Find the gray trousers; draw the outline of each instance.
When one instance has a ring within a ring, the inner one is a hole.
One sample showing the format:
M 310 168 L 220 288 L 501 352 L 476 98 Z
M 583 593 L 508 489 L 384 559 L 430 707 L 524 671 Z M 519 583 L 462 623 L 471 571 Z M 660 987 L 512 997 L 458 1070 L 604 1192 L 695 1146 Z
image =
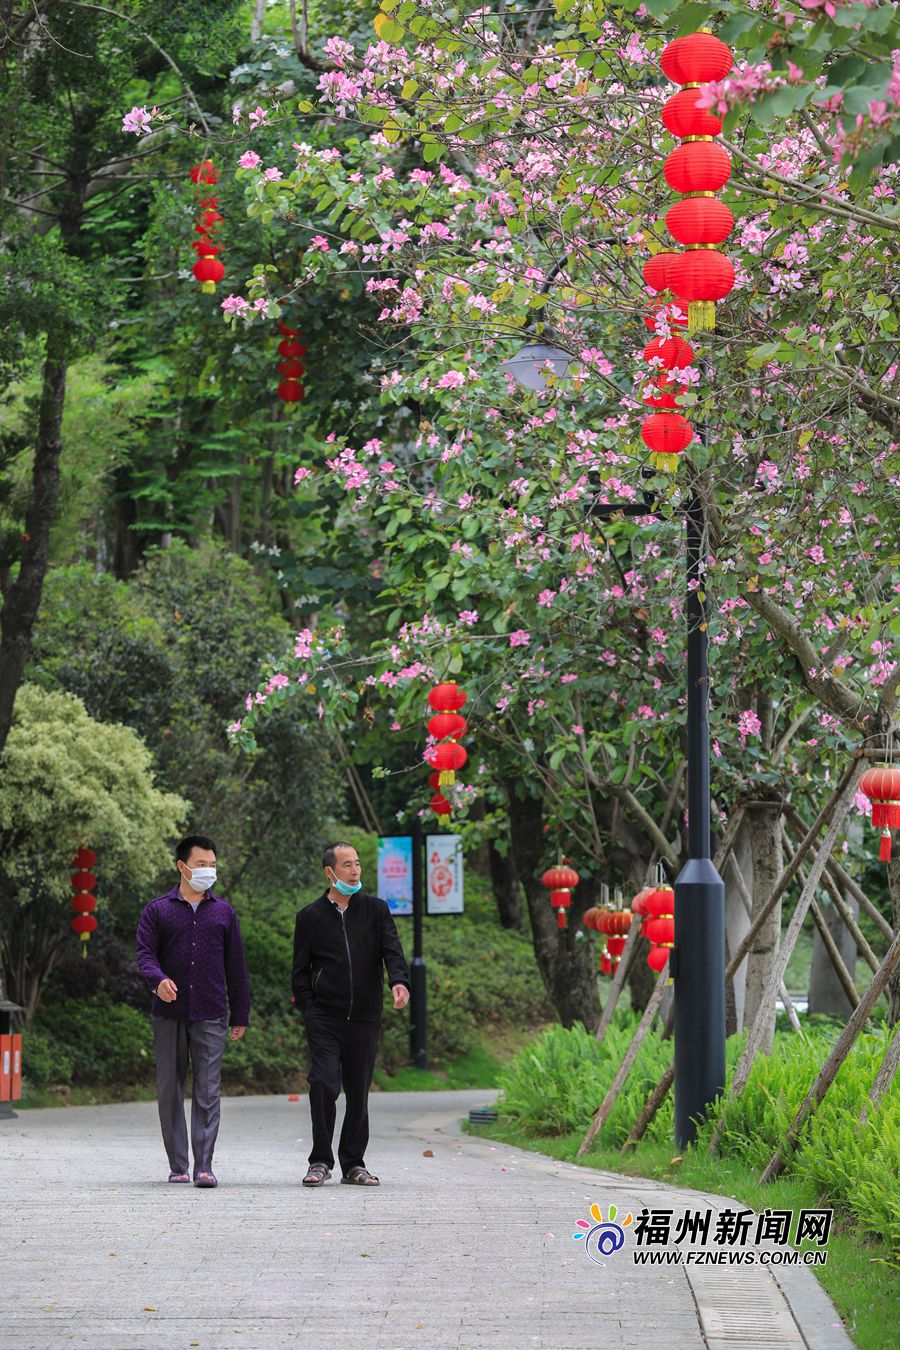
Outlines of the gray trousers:
M 213 1154 L 220 1121 L 220 1097 L 221 1065 L 227 1037 L 227 1018 L 205 1021 L 152 1017 L 156 1064 L 156 1081 L 159 1115 L 164 1144 L 172 1173 L 189 1172 L 188 1140 L 184 1109 L 185 1086 L 189 1059 L 192 1073 L 191 1143 L 194 1160 L 194 1175 L 212 1170 Z

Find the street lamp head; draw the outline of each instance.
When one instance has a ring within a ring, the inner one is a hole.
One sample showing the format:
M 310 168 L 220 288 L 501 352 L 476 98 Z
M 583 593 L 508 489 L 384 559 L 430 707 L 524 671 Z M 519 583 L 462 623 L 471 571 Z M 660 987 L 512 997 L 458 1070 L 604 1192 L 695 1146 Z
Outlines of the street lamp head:
M 544 390 L 550 377 L 563 378 L 575 358 L 558 348 L 544 343 L 528 342 L 512 357 L 500 365 L 501 371 L 514 377 L 521 386 L 527 389 L 540 392 Z

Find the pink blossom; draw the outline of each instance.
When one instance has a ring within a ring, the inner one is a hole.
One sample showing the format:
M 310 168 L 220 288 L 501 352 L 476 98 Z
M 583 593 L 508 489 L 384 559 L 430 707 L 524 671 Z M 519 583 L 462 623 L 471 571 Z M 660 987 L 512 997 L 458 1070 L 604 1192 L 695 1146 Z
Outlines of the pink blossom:
M 577 723 L 571 725 L 571 732 L 578 736 L 582 736 L 584 733 L 584 729 L 582 725 Z
M 519 629 L 511 633 L 509 637 L 509 645 L 514 648 L 523 647 L 529 645 L 532 637 L 528 631 Z
M 297 485 L 311 475 L 312 471 L 309 467 L 300 466 L 295 472 L 294 477 L 294 484 Z
M 437 382 L 437 388 L 460 388 L 465 382 L 465 376 L 462 372 L 454 370 L 449 370 Z
M 458 620 L 471 629 L 478 621 L 479 616 L 477 610 L 464 610 L 458 613 Z
M 567 684 L 577 680 L 578 678 L 577 674 L 573 673 L 567 673 L 561 676 L 561 684 Z
M 133 106 L 130 112 L 122 117 L 122 131 L 140 136 L 150 131 L 153 114 L 159 110 L 155 109 L 149 114 L 145 106 Z
M 267 125 L 268 112 L 258 105 L 257 108 L 249 113 L 250 128 L 255 129 Z
M 261 162 L 260 156 L 251 150 L 247 150 L 238 160 L 239 167 L 249 169 L 255 169 Z
M 745 710 L 740 715 L 738 721 L 738 729 L 741 745 L 744 746 L 748 736 L 758 736 L 761 729 L 761 722 L 756 713 L 751 710 Z
M 539 606 L 550 608 L 556 595 L 555 591 L 548 589 L 544 589 L 538 597 L 538 602 Z
M 320 235 L 315 235 L 310 240 L 310 247 L 325 252 L 330 251 L 330 245 L 327 239 Z
M 228 725 L 227 730 L 227 735 L 233 736 L 239 733 L 242 728 L 242 721 L 238 720 Z
M 279 181 L 283 176 L 281 169 L 273 166 L 264 170 L 263 175 L 264 178 L 269 181 Z

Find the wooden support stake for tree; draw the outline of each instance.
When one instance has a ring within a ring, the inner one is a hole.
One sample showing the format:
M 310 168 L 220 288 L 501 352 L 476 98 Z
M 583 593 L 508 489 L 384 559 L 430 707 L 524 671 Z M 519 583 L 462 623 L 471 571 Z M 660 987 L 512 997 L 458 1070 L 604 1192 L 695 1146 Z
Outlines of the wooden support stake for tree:
M 732 851 L 728 855 L 727 861 L 730 866 L 737 885 L 737 889 L 748 917 L 752 919 L 752 898 L 740 869 Z M 792 1028 L 796 1032 L 801 1032 L 801 1026 L 795 1009 L 783 979 L 779 986 L 779 992 Z
M 618 998 L 623 988 L 634 959 L 641 927 L 640 916 L 635 915 L 626 937 L 626 942 L 609 991 L 595 1035 L 598 1044 L 603 1042 L 614 1012 Z
M 856 785 L 865 765 L 861 757 L 854 757 L 849 770 L 842 776 L 840 793 L 831 806 L 832 816 L 828 833 L 805 882 L 780 948 L 774 955 L 770 971 L 759 1003 L 759 1007 L 732 1080 L 729 1096 L 734 1099 L 746 1087 L 755 1058 L 762 1044 L 768 1023 L 769 1011 L 774 1004 L 776 991 L 783 979 L 787 964 L 795 945 L 827 859 L 833 850 L 856 790 Z M 709 1152 L 717 1152 L 722 1123 L 721 1114 L 712 1135 Z M 783 876 L 795 865 L 795 871 L 800 865 L 798 849 Z M 807 835 L 807 848 L 813 842 Z
M 867 1123 L 870 1105 L 877 1109 L 884 1094 L 890 1086 L 900 1066 L 900 1024 L 896 1024 L 875 1079 L 867 1095 L 869 1099 L 862 1105 L 857 1128 L 858 1133 Z
M 671 1088 L 674 1080 L 674 1062 L 664 1072 L 661 1078 L 649 1095 L 643 1108 L 622 1148 L 623 1152 L 631 1148 L 636 1147 L 646 1132 Z
M 768 1183 L 781 1175 L 796 1147 L 802 1127 L 809 1116 L 820 1105 L 840 1068 L 867 1021 L 872 1009 L 900 963 L 900 934 L 894 940 L 881 966 L 847 1024 L 801 1105 L 782 1142 L 773 1155 L 760 1177 L 760 1184 Z
M 890 944 L 894 935 L 890 924 L 865 894 L 860 886 L 846 871 L 837 858 L 832 857 L 828 862 L 827 867 L 838 884 L 846 889 L 858 903 L 860 907 L 877 926 Z M 797 831 L 802 834 L 806 830 L 806 826 L 796 807 L 787 803 L 784 808 L 787 818 Z
M 629 1075 L 640 1049 L 660 1006 L 668 981 L 668 962 L 660 973 L 639 1025 L 604 1100 L 595 1113 L 577 1152 L 578 1157 L 584 1156 L 599 1131 L 608 1118 Z
M 751 925 L 726 967 L 726 980 L 732 978 L 749 952 L 757 935 L 790 884 L 801 862 L 817 838 L 822 826 L 831 816 L 840 801 L 844 798 L 848 784 L 852 781 L 854 788 L 862 767 L 859 755 L 854 755 L 828 800 L 798 846 L 794 856 L 783 871 L 770 896 Z

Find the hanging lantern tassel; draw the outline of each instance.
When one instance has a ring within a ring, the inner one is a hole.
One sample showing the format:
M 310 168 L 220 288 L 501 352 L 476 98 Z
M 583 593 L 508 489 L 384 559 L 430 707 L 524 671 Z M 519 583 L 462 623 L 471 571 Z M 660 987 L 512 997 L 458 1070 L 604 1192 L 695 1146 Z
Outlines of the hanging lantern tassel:
M 883 862 L 888 862 L 891 860 L 892 838 L 891 829 L 887 826 L 882 833 L 879 851 L 879 860 Z

